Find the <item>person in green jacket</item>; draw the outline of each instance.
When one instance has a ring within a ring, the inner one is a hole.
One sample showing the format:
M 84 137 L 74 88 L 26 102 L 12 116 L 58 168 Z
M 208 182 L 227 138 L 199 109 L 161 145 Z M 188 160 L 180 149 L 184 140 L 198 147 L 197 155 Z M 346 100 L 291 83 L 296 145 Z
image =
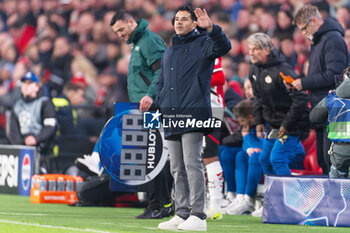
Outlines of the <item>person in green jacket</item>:
M 166 48 L 166 44 L 161 37 L 147 28 L 148 22 L 143 19 L 137 22 L 135 20 L 130 14 L 123 10 L 116 13 L 112 18 L 110 24 L 113 31 L 124 41 L 128 44 L 132 44 L 131 53 L 131 57 L 129 62 L 127 78 L 127 84 L 129 97 L 131 102 L 140 102 L 140 111 L 147 111 L 152 104 L 156 94 L 156 83 L 159 75 L 161 59 Z
M 143 19 L 136 21 L 131 14 L 123 10 L 119 10 L 112 18 L 110 22 L 111 29 L 127 44 L 132 44 L 131 55 L 128 68 L 127 81 L 128 94 L 131 102 L 140 102 L 139 110 L 142 112 L 149 110 L 155 99 L 156 95 L 156 84 L 159 75 L 162 55 L 166 49 L 166 45 L 162 38 L 147 28 L 148 22 Z M 154 180 L 147 184 L 147 188 L 149 196 L 148 206 L 142 214 L 135 217 L 139 219 L 158 219 L 169 216 L 174 214 L 174 208 L 171 202 L 170 192 L 167 175 L 169 168 L 162 170 Z

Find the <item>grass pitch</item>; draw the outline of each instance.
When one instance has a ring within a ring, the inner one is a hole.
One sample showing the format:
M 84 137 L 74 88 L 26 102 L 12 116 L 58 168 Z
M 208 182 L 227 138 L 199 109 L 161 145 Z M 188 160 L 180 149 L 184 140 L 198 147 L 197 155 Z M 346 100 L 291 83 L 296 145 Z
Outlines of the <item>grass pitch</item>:
M 120 233 L 135 232 L 151 232 L 155 233 L 168 232 L 168 233 L 173 231 L 163 231 L 157 229 L 157 224 L 168 219 L 154 220 L 137 220 L 133 218 L 144 210 L 135 208 L 117 208 L 95 207 L 72 207 L 62 204 L 31 204 L 28 197 L 0 194 L 0 233 L 41 233 L 59 233 L 82 232 L 105 233 L 116 232 Z M 228 233 L 235 232 L 267 233 L 302 232 L 318 233 L 323 232 L 335 233 L 346 232 L 350 232 L 350 228 L 321 227 L 272 224 L 265 224 L 261 223 L 261 218 L 256 218 L 249 216 L 231 216 L 225 215 L 222 220 L 211 221 L 207 221 L 208 227 L 208 232 Z

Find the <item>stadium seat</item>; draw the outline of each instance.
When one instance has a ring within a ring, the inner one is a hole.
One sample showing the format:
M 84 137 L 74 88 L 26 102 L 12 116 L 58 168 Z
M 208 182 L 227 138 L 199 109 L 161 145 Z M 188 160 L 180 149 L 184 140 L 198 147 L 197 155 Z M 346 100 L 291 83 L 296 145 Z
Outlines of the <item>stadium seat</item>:
M 232 80 L 228 82 L 228 86 L 234 89 L 242 98 L 244 97 L 243 93 L 242 88 L 239 82 Z
M 322 175 L 322 170 L 319 166 L 317 161 L 316 148 L 316 134 L 314 130 L 310 130 L 308 138 L 303 141 L 302 143 L 304 147 L 305 151 L 304 166 L 304 170 L 302 170 L 292 169 L 292 175 Z

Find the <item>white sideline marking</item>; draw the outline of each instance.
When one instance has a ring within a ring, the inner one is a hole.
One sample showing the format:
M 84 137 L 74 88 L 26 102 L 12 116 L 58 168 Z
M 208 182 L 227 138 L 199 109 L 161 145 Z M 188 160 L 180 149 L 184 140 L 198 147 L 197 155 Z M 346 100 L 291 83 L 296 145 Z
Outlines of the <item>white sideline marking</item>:
M 333 227 L 319 226 L 308 226 L 308 228 L 306 229 L 311 230 L 331 230 L 337 227 Z
M 41 216 L 48 215 L 48 214 L 32 213 L 20 213 L 4 212 L 0 212 L 0 215 L 18 215 L 22 216 L 20 215 L 33 216 Z
M 137 225 L 134 226 L 130 225 L 122 225 L 130 228 L 141 228 L 153 230 L 157 230 L 159 228 L 153 227 L 145 227 Z
M 157 230 L 159 228 L 151 227 L 142 227 L 146 229 Z
M 69 227 L 58 226 L 48 225 L 43 225 L 36 223 L 16 222 L 18 221 L 1 220 L 0 218 L 0 222 L 3 223 L 13 224 L 22 225 L 30 226 L 41 227 L 48 228 L 59 229 L 63 229 L 73 231 L 91 232 L 100 233 L 110 233 L 112 232 L 106 231 L 97 230 L 91 229 L 81 229 Z
M 231 227 L 242 228 L 246 228 L 249 226 L 241 225 L 220 225 L 220 227 Z

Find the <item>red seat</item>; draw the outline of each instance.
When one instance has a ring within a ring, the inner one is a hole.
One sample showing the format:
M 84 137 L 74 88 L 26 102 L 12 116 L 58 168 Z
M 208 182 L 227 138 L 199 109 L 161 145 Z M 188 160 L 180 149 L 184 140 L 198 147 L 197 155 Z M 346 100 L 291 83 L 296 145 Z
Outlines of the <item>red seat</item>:
M 6 127 L 6 117 L 5 113 L 0 112 L 0 127 L 4 129 L 5 131 Z
M 304 166 L 304 170 L 299 170 L 295 169 L 291 169 L 292 175 L 322 175 L 322 170 L 319 166 L 317 161 L 316 148 L 316 135 L 315 130 L 310 130 L 308 138 L 302 142 L 305 151 Z
M 237 81 L 232 80 L 228 82 L 228 86 L 234 89 L 236 92 L 237 93 L 243 98 L 244 97 L 242 88 L 239 82 Z

